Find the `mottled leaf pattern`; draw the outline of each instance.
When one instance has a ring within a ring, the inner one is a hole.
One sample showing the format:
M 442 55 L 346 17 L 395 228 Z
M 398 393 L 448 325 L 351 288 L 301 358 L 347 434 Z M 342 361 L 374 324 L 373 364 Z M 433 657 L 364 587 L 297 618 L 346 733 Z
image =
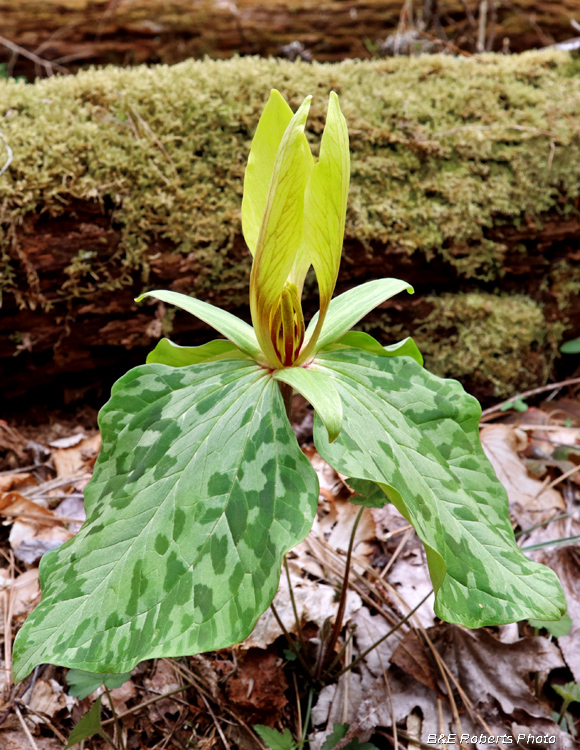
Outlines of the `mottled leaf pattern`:
M 240 641 L 250 633 L 257 618 L 271 602 L 278 585 L 282 555 L 304 537 L 312 526 L 318 494 L 316 474 L 299 447 L 287 420 L 279 387 L 266 370 L 244 360 L 226 360 L 175 369 L 157 363 L 134 368 L 114 385 L 111 399 L 100 413 L 103 446 L 86 493 L 87 520 L 76 537 L 41 560 L 42 599 L 17 636 L 14 652 L 15 680 L 20 680 L 37 664 L 47 662 L 97 672 L 126 672 L 145 658 L 185 655 L 225 647 Z
M 516 545 L 509 519 L 507 495 L 479 444 L 478 426 L 481 410 L 476 400 L 465 393 L 459 383 L 433 376 L 408 357 L 385 358 L 361 350 L 345 349 L 321 354 L 316 360 L 332 377 L 343 402 L 343 427 L 339 438 L 330 446 L 325 427 L 316 419 L 315 441 L 320 454 L 337 470 L 351 477 L 379 482 L 389 498 L 411 522 L 424 543 L 436 595 L 435 613 L 446 621 L 476 627 L 516 621 L 529 618 L 558 619 L 567 608 L 561 587 L 552 570 L 528 559 Z

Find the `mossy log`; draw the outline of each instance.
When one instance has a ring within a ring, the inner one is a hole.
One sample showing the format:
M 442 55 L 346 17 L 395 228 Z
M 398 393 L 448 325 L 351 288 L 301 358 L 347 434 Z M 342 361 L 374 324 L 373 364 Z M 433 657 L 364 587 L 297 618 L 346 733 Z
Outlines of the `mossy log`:
M 132 299 L 147 288 L 171 288 L 222 305 L 246 318 L 250 259 L 240 232 L 240 208 L 244 170 L 251 139 L 270 86 L 279 88 L 294 107 L 309 93 L 314 95 L 308 134 L 315 151 L 323 127 L 328 91 L 337 90 L 349 126 L 352 156 L 352 176 L 343 260 L 337 292 L 376 277 L 395 276 L 413 283 L 417 293 L 396 297 L 363 324 L 387 343 L 413 333 L 427 354 L 427 365 L 441 375 L 459 376 L 473 393 L 488 401 L 547 381 L 561 339 L 580 335 L 580 213 L 579 209 L 580 119 L 579 63 L 564 53 L 547 52 L 465 59 L 442 56 L 312 65 L 251 58 L 185 63 L 172 67 L 99 70 L 34 83 L 0 82 L 0 129 L 15 158 L 0 180 L 0 282 L 3 294 L 0 328 L 0 376 L 5 396 L 29 396 L 31 388 L 49 383 L 69 400 L 100 386 L 103 400 L 111 380 L 132 364 L 138 364 L 165 331 L 179 343 L 202 343 L 210 332 L 192 317 L 157 304 L 136 304 Z M 307 314 L 316 310 L 315 280 L 307 284 Z
M 194 0 L 0 0 L 1 34 L 10 41 L 47 59 L 75 69 L 80 65 L 109 63 L 126 65 L 147 62 L 173 63 L 206 55 L 223 58 L 236 54 L 279 55 L 282 48 L 292 42 L 300 42 L 314 60 L 332 62 L 349 57 L 371 57 L 378 44 L 397 29 L 405 3 L 399 0 Z M 485 37 L 495 50 L 501 50 L 508 40 L 511 51 L 521 51 L 568 39 L 574 34 L 569 21 L 580 17 L 580 0 L 544 3 L 533 0 L 515 0 L 509 3 L 490 3 Z M 413 7 L 406 6 L 405 17 L 409 20 L 420 17 L 428 30 L 438 29 L 465 48 L 474 50 L 478 31 L 480 0 L 448 0 L 438 6 L 438 14 L 425 19 L 424 3 L 416 0 Z M 42 75 L 43 67 L 20 55 L 16 60 L 15 73 Z M 11 60 L 13 50 L 5 50 L 2 59 Z

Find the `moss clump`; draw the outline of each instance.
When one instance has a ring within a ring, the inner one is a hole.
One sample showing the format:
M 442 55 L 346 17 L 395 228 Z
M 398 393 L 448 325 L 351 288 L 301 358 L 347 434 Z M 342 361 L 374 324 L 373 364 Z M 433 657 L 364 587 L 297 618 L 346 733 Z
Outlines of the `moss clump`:
M 407 332 L 399 326 L 393 327 L 384 316 L 377 327 L 377 322 L 365 324 L 365 329 L 371 331 L 381 328 L 390 337 L 396 338 L 411 334 L 425 357 L 425 366 L 437 376 L 457 378 L 469 386 L 469 390 L 496 398 L 505 398 L 546 382 L 563 332 L 563 326 L 557 323 L 549 331 L 541 307 L 524 295 L 500 296 L 484 293 L 464 293 L 425 298 L 432 307 L 431 311 L 413 331 Z
M 354 160 L 346 239 L 357 239 L 371 249 L 387 245 L 406 251 L 443 256 L 463 278 L 491 279 L 502 276 L 503 243 L 486 235 L 487 228 L 522 223 L 548 212 L 571 214 L 578 192 L 580 77 L 570 78 L 571 58 L 566 53 L 544 52 L 510 56 L 490 55 L 469 59 L 434 56 L 373 62 L 349 61 L 336 65 L 291 63 L 253 58 L 182 63 L 173 67 L 92 70 L 68 77 L 56 77 L 31 85 L 0 80 L 0 128 L 14 152 L 14 162 L 0 182 L 0 288 L 18 293 L 21 302 L 49 304 L 39 296 L 33 268 L 24 264 L 20 243 L 33 231 L 37 216 L 63 216 L 81 200 L 102 208 L 122 234 L 113 260 L 105 264 L 80 254 L 67 271 L 71 282 L 57 293 L 68 299 L 139 282 L 144 284 L 158 245 L 189 257 L 198 277 L 195 293 L 204 298 L 217 283 L 245 291 L 248 262 L 241 255 L 230 266 L 224 256 L 240 232 L 240 198 L 249 144 L 269 89 L 277 86 L 295 108 L 306 93 L 314 94 L 309 136 L 316 141 L 322 129 L 329 89 L 338 91 L 349 126 Z

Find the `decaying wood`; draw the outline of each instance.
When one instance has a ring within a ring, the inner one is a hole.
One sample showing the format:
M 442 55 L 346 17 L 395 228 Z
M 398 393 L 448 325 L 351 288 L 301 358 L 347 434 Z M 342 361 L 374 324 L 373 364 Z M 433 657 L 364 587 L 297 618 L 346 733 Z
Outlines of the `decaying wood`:
M 480 0 L 449 0 L 438 4 L 437 15 L 426 11 L 422 2 L 415 0 L 411 7 L 400 0 L 227 0 L 0 0 L 1 33 L 9 41 L 50 62 L 73 69 L 86 64 L 134 64 L 144 62 L 175 62 L 208 54 L 214 57 L 229 57 L 235 54 L 296 55 L 297 48 L 283 51 L 288 44 L 301 43 L 306 57 L 321 61 L 336 61 L 349 57 L 367 58 L 380 51 L 380 44 L 404 22 L 418 24 L 427 34 L 432 31 L 468 50 L 476 51 L 478 36 L 483 49 L 520 51 L 566 40 L 575 35 L 569 22 L 580 15 L 580 0 L 564 0 L 558 3 L 542 3 L 526 0 L 491 3 L 486 22 L 480 31 Z M 13 49 L 4 48 L 3 58 L 15 73 L 44 74 L 44 65 L 25 58 Z

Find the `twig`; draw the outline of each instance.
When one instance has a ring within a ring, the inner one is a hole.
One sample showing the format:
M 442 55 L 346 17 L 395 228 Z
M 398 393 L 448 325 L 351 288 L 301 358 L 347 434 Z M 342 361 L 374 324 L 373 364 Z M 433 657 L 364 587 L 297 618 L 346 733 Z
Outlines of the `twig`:
M 500 403 L 486 409 L 482 413 L 482 418 L 494 413 L 501 411 L 502 407 L 519 399 L 523 399 L 542 393 L 566 386 L 580 384 L 580 378 L 572 378 L 560 382 L 528 390 L 511 397 Z
M 12 162 L 13 158 L 13 152 L 6 139 L 4 135 L 0 131 L 0 137 L 5 147 L 7 154 L 7 160 L 3 167 L 0 170 L 0 177 L 7 170 Z
M 19 709 L 15 703 L 14 710 L 32 749 L 33 750 L 39 750 L 39 749 L 28 727 L 25 722 Z
M 535 497 L 537 498 L 546 491 L 552 488 L 579 471 L 580 471 L 580 465 L 577 465 L 572 468 L 548 484 L 546 487 L 542 487 Z
M 342 587 L 339 605 L 331 635 L 325 647 L 325 653 L 320 665 L 323 666 L 328 656 L 331 655 L 338 640 L 343 624 L 344 610 L 345 612 L 352 554 L 356 532 L 364 510 L 364 505 L 359 511 L 354 522 L 350 537 L 345 566 L 345 570 Z
M 479 7 L 479 15 L 478 36 L 476 46 L 476 50 L 479 54 L 485 52 L 485 38 L 487 22 L 487 0 L 481 0 Z
M 15 53 L 27 58 L 36 64 L 41 65 L 49 76 L 53 74 L 53 68 L 63 73 L 69 73 L 68 69 L 56 63 L 52 63 L 25 49 L 14 43 L 2 36 L 0 36 L 0 44 Z
M 231 747 L 226 738 L 214 712 L 213 711 L 209 702 L 202 693 L 199 693 L 214 723 L 226 750 L 231 750 Z

